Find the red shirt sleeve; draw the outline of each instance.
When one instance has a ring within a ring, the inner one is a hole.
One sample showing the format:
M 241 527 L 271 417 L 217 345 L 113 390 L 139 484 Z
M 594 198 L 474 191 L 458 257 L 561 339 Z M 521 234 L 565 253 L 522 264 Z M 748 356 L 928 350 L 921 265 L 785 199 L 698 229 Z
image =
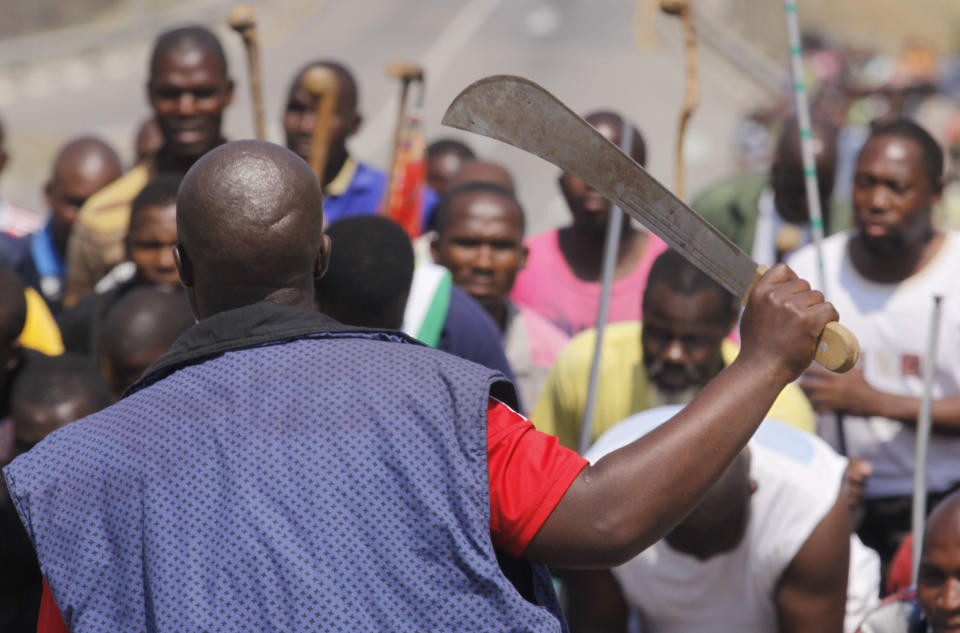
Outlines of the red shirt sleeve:
M 69 633 L 58 608 L 54 601 L 52 594 L 45 580 L 43 581 L 43 589 L 37 625 L 37 633 Z
M 488 404 L 487 432 L 488 438 L 488 462 L 491 514 L 491 535 L 495 546 L 515 557 L 520 556 L 564 495 L 571 484 L 588 462 L 576 453 L 560 445 L 556 437 L 537 431 L 527 419 L 504 404 L 491 398 Z

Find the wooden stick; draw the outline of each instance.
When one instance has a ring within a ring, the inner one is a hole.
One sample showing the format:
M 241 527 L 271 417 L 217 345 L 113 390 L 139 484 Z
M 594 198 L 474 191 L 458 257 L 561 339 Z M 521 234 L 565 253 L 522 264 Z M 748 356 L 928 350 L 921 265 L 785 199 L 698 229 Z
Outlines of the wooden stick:
M 328 68 L 321 66 L 316 66 L 307 70 L 304 74 L 301 82 L 305 90 L 316 98 L 315 124 L 312 137 L 309 162 L 318 179 L 323 183 L 330 141 L 330 126 L 337 100 L 338 85 L 335 73 Z
M 683 149 L 684 140 L 689 121 L 700 102 L 697 69 L 697 57 L 696 32 L 688 0 L 661 0 L 661 9 L 666 13 L 680 17 L 682 22 L 685 42 L 686 74 L 685 98 L 678 126 L 676 149 L 675 178 L 675 193 L 680 200 L 685 200 L 685 165 Z
M 262 88 L 262 78 L 258 47 L 258 39 L 256 31 L 257 16 L 253 8 L 246 5 L 237 5 L 230 13 L 228 17 L 229 26 L 241 35 L 247 54 L 256 138 L 260 140 L 266 140 L 266 132 Z
M 400 80 L 401 88 L 396 126 L 394 136 L 393 149 L 391 154 L 390 171 L 387 186 L 385 193 L 383 208 L 384 212 L 389 208 L 389 202 L 396 180 L 397 158 L 403 136 L 403 127 L 410 84 L 415 81 L 423 82 L 424 74 L 422 67 L 414 63 L 394 60 L 388 63 L 386 69 L 388 76 Z

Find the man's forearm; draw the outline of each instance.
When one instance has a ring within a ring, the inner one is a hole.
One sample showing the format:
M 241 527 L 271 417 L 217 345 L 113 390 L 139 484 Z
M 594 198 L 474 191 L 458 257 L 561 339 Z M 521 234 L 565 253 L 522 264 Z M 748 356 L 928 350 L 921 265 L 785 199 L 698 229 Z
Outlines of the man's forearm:
M 878 390 L 876 395 L 875 406 L 876 415 L 901 421 L 911 427 L 915 426 L 920 410 L 921 399 L 917 397 L 904 396 L 887 393 Z M 937 400 L 932 403 L 931 414 L 934 428 L 944 432 L 960 434 L 960 395 Z
M 700 500 L 709 487 L 743 448 L 788 380 L 779 378 L 777 368 L 751 366 L 748 361 L 738 360 L 718 375 L 694 401 L 672 419 L 641 439 L 609 455 L 584 471 L 561 503 L 577 503 L 576 511 L 563 514 L 581 516 L 581 525 L 551 525 L 550 530 L 576 531 L 578 537 L 564 544 L 551 542 L 550 534 L 542 530 L 525 554 L 529 557 L 560 566 L 579 567 L 610 566 L 628 560 L 671 530 Z

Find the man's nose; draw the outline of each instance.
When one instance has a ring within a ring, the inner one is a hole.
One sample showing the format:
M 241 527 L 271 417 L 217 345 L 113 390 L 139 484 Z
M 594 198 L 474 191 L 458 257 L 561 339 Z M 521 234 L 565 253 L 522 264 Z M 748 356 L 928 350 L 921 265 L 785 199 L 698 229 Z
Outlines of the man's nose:
M 886 211 L 890 202 L 890 195 L 887 187 L 881 186 L 876 186 L 871 189 L 869 201 L 871 210 L 882 211 Z
M 493 255 L 493 250 L 487 243 L 479 246 L 475 262 L 475 267 L 483 269 L 489 269 L 492 267 Z
M 683 363 L 686 359 L 686 355 L 683 346 L 678 338 L 674 337 L 667 346 L 664 353 L 665 360 L 675 363 Z
M 178 107 L 180 115 L 190 115 L 196 113 L 196 96 L 190 91 L 182 91 L 178 100 Z

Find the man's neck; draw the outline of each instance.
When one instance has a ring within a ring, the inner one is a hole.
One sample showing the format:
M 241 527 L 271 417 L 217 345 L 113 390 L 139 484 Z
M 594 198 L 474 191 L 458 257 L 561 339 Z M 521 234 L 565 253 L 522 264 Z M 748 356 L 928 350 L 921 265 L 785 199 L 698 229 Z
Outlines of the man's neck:
M 566 262 L 576 277 L 586 282 L 599 282 L 601 278 L 605 236 L 604 232 L 591 232 L 578 230 L 572 226 L 560 229 L 558 238 L 560 250 Z M 625 221 L 617 251 L 614 279 L 620 279 L 630 275 L 642 257 L 647 245 L 647 233 L 631 228 Z
M 945 236 L 941 231 L 932 230 L 926 240 L 907 247 L 897 253 L 880 253 L 868 249 L 856 234 L 849 241 L 849 251 L 853 265 L 864 278 L 877 283 L 899 283 L 919 272 L 932 260 L 944 242 Z
M 345 147 L 331 152 L 324 170 L 323 188 L 328 186 L 338 175 L 349 157 L 349 154 Z

